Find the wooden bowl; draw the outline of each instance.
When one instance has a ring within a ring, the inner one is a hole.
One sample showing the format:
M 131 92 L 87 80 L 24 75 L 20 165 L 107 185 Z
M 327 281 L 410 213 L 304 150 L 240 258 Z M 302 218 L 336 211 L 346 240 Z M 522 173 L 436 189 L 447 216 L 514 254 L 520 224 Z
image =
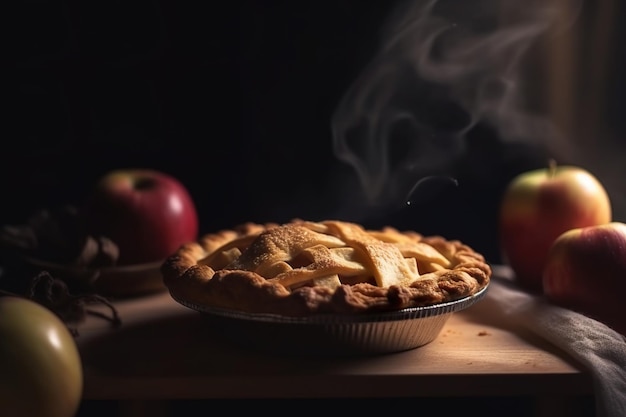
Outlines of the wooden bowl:
M 163 261 L 133 265 L 96 268 L 80 267 L 53 263 L 28 257 L 27 262 L 31 266 L 40 270 L 48 271 L 54 278 L 63 279 L 74 292 L 79 291 L 95 293 L 109 297 L 134 297 L 159 292 L 166 290 L 160 270 Z

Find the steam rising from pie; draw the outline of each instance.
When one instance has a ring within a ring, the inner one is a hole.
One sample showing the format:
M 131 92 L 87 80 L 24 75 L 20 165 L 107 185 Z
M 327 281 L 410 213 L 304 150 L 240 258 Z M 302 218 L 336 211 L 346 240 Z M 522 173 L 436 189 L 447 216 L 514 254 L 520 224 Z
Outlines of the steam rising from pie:
M 334 150 L 337 157 L 353 167 L 370 202 L 374 203 L 402 198 L 421 179 L 430 175 L 443 173 L 465 150 L 467 132 L 480 122 L 490 125 L 502 139 L 510 141 L 538 142 L 560 148 L 558 133 L 547 120 L 524 111 L 521 104 L 520 68 L 523 56 L 540 35 L 553 28 L 565 8 L 578 11 L 580 1 L 574 0 L 565 7 L 566 2 L 503 0 L 460 1 L 456 0 L 423 1 L 416 0 L 397 10 L 386 26 L 378 53 L 348 90 L 336 109 L 332 122 Z

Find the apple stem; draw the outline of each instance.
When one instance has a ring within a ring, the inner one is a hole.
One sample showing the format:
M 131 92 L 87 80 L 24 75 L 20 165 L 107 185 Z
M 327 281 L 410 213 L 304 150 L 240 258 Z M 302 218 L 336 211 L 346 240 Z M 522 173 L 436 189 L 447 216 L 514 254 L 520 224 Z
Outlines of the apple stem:
M 556 173 L 557 168 L 557 164 L 555 160 L 554 159 L 550 159 L 549 162 L 549 177 L 554 177 Z

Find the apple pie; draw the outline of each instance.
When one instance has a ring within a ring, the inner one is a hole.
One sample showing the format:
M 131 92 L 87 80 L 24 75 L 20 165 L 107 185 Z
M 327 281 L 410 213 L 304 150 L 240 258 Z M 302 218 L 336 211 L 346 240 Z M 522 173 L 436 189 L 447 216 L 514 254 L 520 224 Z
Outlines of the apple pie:
M 344 314 L 391 311 L 438 304 L 463 298 L 477 293 L 488 285 L 492 270 L 482 255 L 460 241 L 446 239 L 440 236 L 424 236 L 414 231 L 400 231 L 392 227 L 371 231 L 356 223 L 335 220 L 311 221 L 296 219 L 284 224 L 268 224 L 246 223 L 230 229 L 204 235 L 197 241 L 184 244 L 162 264 L 161 270 L 164 282 L 173 298 L 193 305 L 252 313 L 268 313 L 299 317 L 315 314 L 339 313 Z

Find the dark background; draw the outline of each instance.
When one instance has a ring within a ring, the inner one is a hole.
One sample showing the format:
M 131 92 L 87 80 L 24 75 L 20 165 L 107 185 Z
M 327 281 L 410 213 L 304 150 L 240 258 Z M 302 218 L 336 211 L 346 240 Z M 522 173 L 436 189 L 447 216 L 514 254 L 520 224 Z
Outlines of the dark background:
M 497 134 L 482 126 L 472 133 L 465 156 L 451 169 L 460 186 L 441 186 L 419 205 L 374 210 L 352 195 L 357 187 L 353 170 L 333 155 L 330 120 L 340 98 L 376 52 L 382 23 L 398 1 L 236 1 L 232 2 L 102 1 L 75 2 L 35 0 L 13 4 L 5 14 L 7 34 L 3 39 L 2 148 L 0 168 L 0 215 L 3 223 L 21 222 L 35 209 L 80 201 L 99 176 L 113 168 L 148 167 L 171 173 L 187 185 L 197 204 L 203 233 L 247 221 L 286 221 L 295 217 L 317 219 L 339 217 L 372 226 L 389 225 L 465 240 L 496 263 L 499 259 L 496 238 L 497 205 L 503 188 L 515 173 L 544 165 L 548 154 L 541 146 L 501 143 Z M 610 101 L 615 120 L 621 120 L 619 101 Z M 615 93 L 605 100 L 619 96 L 619 84 L 615 84 Z M 614 66 L 621 64 L 621 56 L 615 56 Z

